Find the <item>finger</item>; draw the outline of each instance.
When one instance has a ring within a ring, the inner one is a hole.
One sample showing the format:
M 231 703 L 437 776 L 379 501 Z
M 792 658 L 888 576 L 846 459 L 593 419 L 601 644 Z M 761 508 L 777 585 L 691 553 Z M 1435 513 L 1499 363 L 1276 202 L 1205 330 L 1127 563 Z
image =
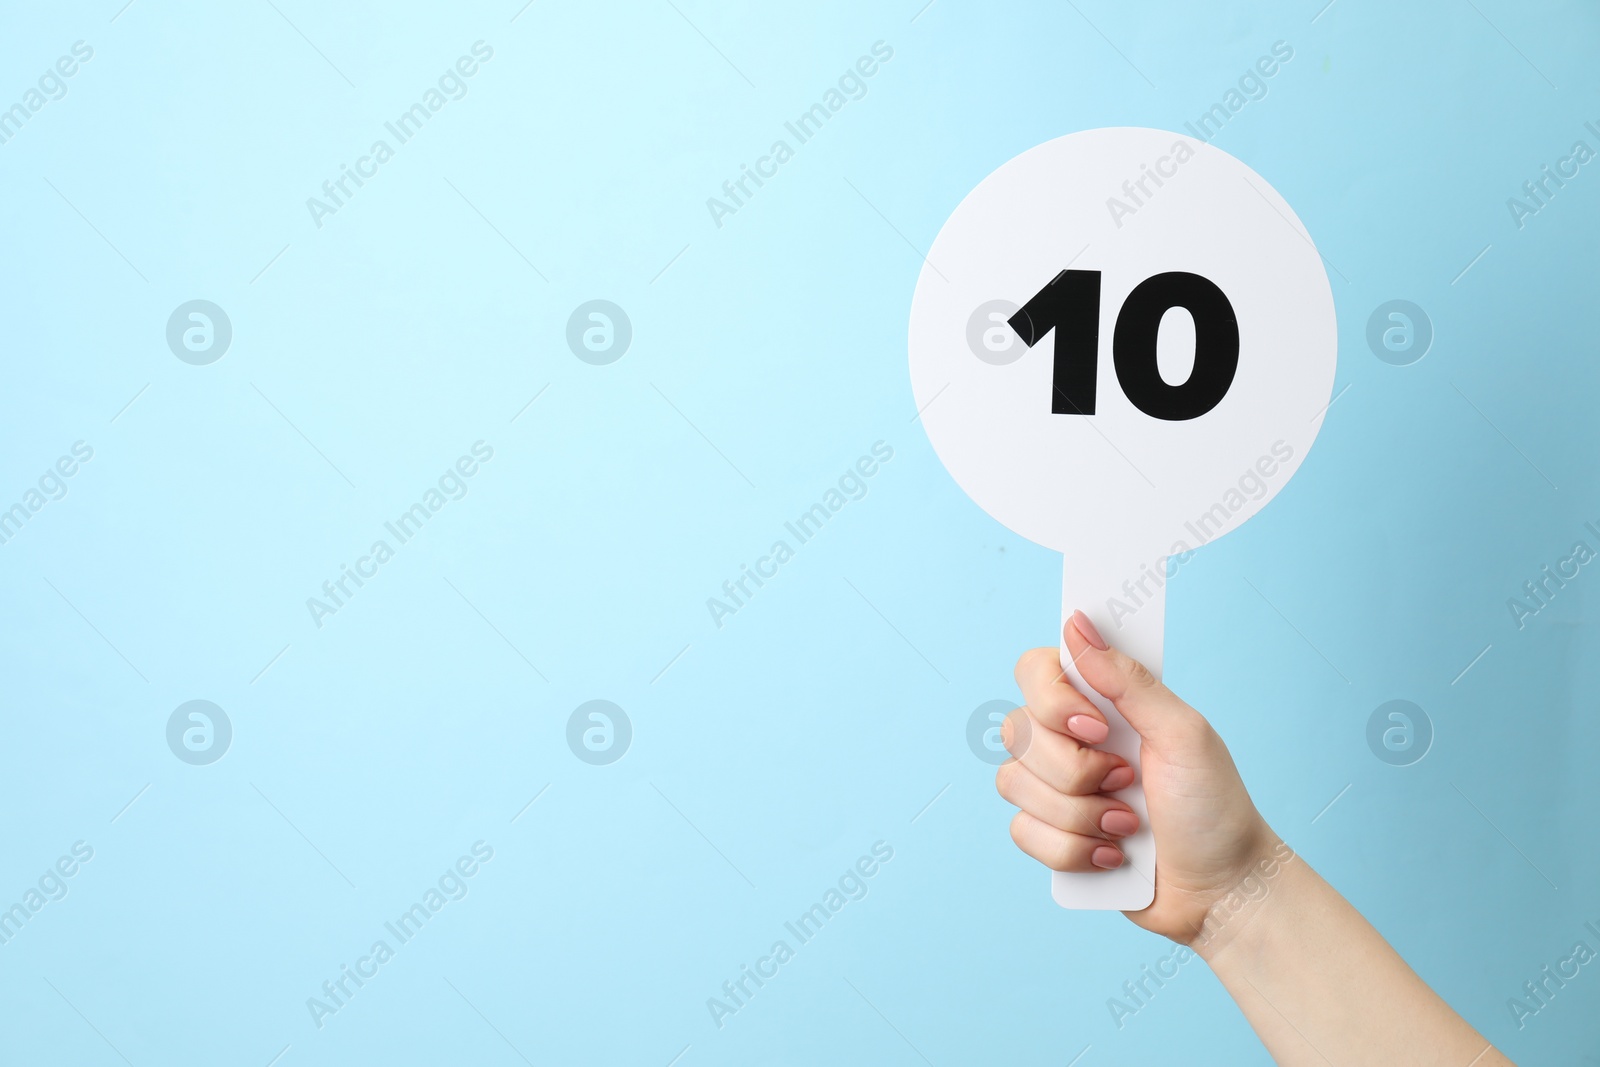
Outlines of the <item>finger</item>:
M 1078 796 L 1125 788 L 1132 781 L 1132 773 L 1125 759 L 1117 754 L 1083 746 L 1069 736 L 1045 729 L 1034 719 L 1029 708 L 1023 707 L 1012 713 L 1002 725 L 1002 738 L 1011 753 L 1040 779 L 1058 792 Z M 1113 774 L 1120 768 L 1124 773 Z
M 1053 870 L 1067 872 L 1089 872 L 1116 868 L 1124 861 L 1120 848 L 1099 838 L 1065 832 L 1047 824 L 1025 811 L 1019 811 L 1011 822 L 1011 836 L 1022 851 Z
M 1141 737 L 1154 739 L 1164 732 L 1198 717 L 1198 713 L 1158 680 L 1146 667 L 1131 657 L 1109 646 L 1083 611 L 1076 611 L 1062 631 L 1069 651 L 1078 671 L 1089 685 L 1112 703 Z
M 1005 800 L 1049 825 L 1066 832 L 1109 839 L 1128 836 L 1139 827 L 1138 817 L 1122 802 L 1100 793 L 1083 796 L 1069 796 L 1054 790 L 1021 763 L 1012 761 L 1002 765 L 996 775 L 997 790 Z
M 1110 730 L 1097 708 L 1067 680 L 1061 666 L 1059 648 L 1036 648 L 1024 653 L 1017 663 L 1014 673 L 1026 703 L 1040 724 L 1058 733 L 1068 733 L 1087 744 L 1098 744 L 1106 739 Z

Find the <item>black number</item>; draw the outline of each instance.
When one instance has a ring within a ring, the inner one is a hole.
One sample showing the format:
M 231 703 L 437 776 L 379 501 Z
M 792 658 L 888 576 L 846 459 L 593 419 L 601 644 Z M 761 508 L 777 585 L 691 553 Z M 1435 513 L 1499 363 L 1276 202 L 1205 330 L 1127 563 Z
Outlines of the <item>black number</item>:
M 1092 415 L 1095 411 L 1101 274 L 1097 271 L 1063 270 L 1007 321 L 1029 348 L 1051 330 L 1055 330 L 1052 413 Z
M 1188 272 L 1168 272 L 1146 279 L 1131 292 L 1118 313 L 1113 336 L 1113 359 L 1119 383 L 1131 403 L 1150 416 L 1169 421 L 1184 421 L 1204 415 L 1220 403 L 1233 382 L 1238 367 L 1239 339 L 1237 317 L 1225 294 L 1210 280 Z M 1055 331 L 1051 413 L 1092 415 L 1095 411 L 1101 278 L 1099 271 L 1063 270 L 1007 321 L 1030 349 L 1049 332 Z M 1181 307 L 1190 313 L 1195 326 L 1195 348 L 1192 371 L 1185 382 L 1173 386 L 1160 377 L 1156 344 L 1162 320 L 1168 310 Z

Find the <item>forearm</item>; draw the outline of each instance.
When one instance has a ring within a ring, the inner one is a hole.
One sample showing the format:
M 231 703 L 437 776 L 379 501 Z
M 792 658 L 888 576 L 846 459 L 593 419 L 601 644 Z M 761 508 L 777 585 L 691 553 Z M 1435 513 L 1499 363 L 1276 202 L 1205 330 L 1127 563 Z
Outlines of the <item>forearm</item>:
M 1231 994 L 1276 1062 L 1282 1065 L 1316 1064 L 1435 1065 L 1442 1067 L 1486 1067 L 1510 1063 L 1427 986 L 1359 913 L 1299 857 L 1280 844 L 1274 871 L 1262 881 L 1267 891 L 1210 923 L 1193 945 Z

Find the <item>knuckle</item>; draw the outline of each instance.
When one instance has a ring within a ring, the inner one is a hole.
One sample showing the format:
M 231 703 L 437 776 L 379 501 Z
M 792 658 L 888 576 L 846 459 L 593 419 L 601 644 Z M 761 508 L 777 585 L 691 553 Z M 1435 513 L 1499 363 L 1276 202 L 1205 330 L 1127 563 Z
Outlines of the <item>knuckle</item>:
M 1075 859 L 1073 844 L 1070 838 L 1065 837 L 1052 847 L 1046 865 L 1052 870 L 1065 872 L 1071 870 L 1074 865 Z
M 1083 796 L 1098 793 L 1099 786 L 1111 768 L 1113 757 L 1099 751 L 1086 749 L 1081 752 L 1068 776 L 1068 788 L 1064 791 L 1073 796 Z
M 1084 835 L 1098 833 L 1097 828 L 1093 825 L 1094 817 L 1092 798 L 1084 797 L 1063 796 L 1053 823 L 1068 834 Z
M 1028 709 L 1024 706 L 1014 710 L 1006 716 L 1002 723 L 1002 739 L 1004 747 L 1015 757 L 1020 758 L 1026 754 L 1030 745 L 1032 734 Z
M 1037 696 L 1032 706 L 1042 721 L 1057 729 L 1073 714 L 1093 709 L 1086 700 L 1070 685 L 1055 685 Z
M 1023 832 L 1028 818 L 1025 812 L 1019 812 L 1010 820 L 1009 832 L 1014 843 L 1026 853 L 1027 849 L 1024 843 Z
M 1000 796 L 1010 802 L 1013 798 L 1017 782 L 1017 764 L 1013 762 L 1006 762 L 999 767 L 996 773 L 996 789 Z
M 1026 679 L 1031 677 L 1041 654 L 1050 651 L 1042 648 L 1034 648 L 1026 651 L 1019 657 L 1014 669 L 1014 676 L 1019 686 L 1023 685 Z
M 1122 661 L 1121 666 L 1130 686 L 1140 688 L 1150 688 L 1158 684 L 1153 674 L 1145 665 L 1131 657 L 1119 654 Z

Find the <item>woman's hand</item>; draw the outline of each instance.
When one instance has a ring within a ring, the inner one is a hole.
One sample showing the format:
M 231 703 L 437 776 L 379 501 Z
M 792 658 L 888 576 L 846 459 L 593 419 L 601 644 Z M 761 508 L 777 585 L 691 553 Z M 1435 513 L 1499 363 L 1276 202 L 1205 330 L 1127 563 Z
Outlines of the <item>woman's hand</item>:
M 1142 911 L 1125 913 L 1138 925 L 1186 945 L 1199 936 L 1214 906 L 1275 854 L 1280 843 L 1254 807 L 1224 743 L 1203 716 L 1176 696 L 1139 663 L 1108 646 L 1090 621 L 1078 611 L 1064 630 L 1066 644 L 1084 680 L 1113 704 L 1140 736 L 1143 783 L 1158 855 L 1154 902 Z M 1021 809 L 1010 826 L 1014 841 L 1025 852 L 1056 871 L 1088 872 L 1119 867 L 1124 860 L 1116 841 L 1138 829 L 1138 818 L 1115 794 L 1133 783 L 1134 774 L 1124 758 L 1092 747 L 1106 739 L 1109 730 L 1099 710 L 1065 679 L 1057 648 L 1035 648 L 1019 658 L 1015 673 L 1026 704 L 1007 718 L 1002 732 L 1007 747 L 1017 759 L 1001 766 L 996 783 L 1001 796 Z
M 1111 649 L 1080 611 L 1063 631 L 1068 649 L 1084 681 L 1113 704 L 1140 736 L 1143 783 L 1158 853 L 1153 904 L 1141 911 L 1124 913 L 1136 924 L 1193 948 L 1211 966 L 1278 1064 L 1420 1065 L 1502 1067 L 1511 1063 L 1434 993 L 1361 915 L 1272 832 L 1255 808 L 1224 744 L 1206 720 L 1128 656 Z M 1027 705 L 1008 716 L 1002 733 L 1016 760 L 1001 766 L 996 780 L 1001 795 L 1022 809 L 1012 822 L 1012 837 L 1023 850 L 1055 870 L 1087 872 L 1118 867 L 1124 859 L 1116 841 L 1137 829 L 1137 818 L 1114 794 L 1132 783 L 1134 774 L 1122 757 L 1094 748 L 1109 735 L 1101 713 L 1066 681 L 1055 647 L 1026 652 L 1015 671 Z

